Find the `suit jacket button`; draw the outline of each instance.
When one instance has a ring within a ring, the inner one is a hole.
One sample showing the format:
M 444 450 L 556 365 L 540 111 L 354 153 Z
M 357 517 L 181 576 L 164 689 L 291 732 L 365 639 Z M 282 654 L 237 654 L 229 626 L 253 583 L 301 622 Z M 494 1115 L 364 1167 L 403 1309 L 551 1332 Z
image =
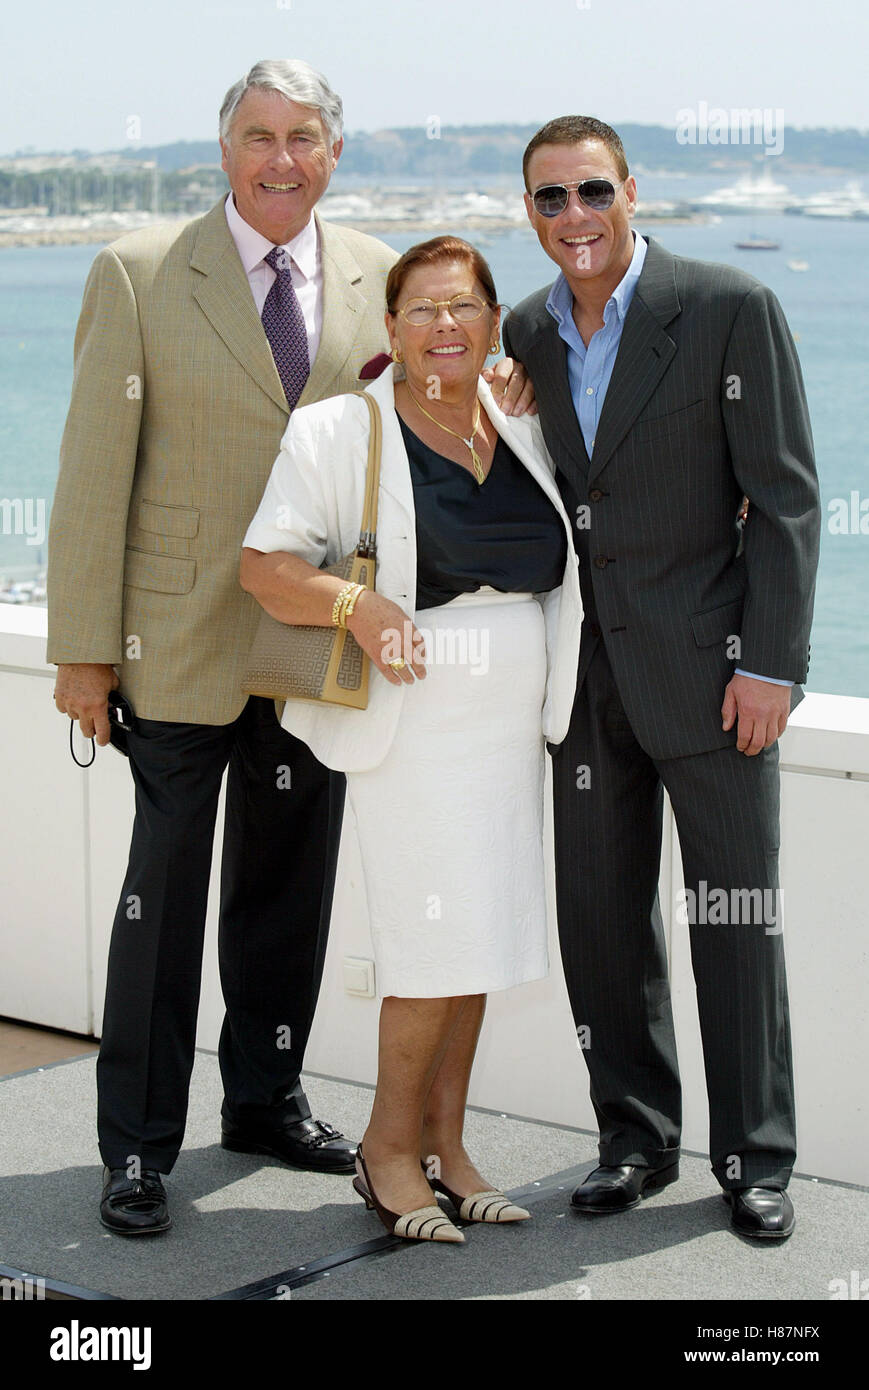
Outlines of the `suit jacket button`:
M 604 494 L 601 489 L 595 488 L 589 491 L 589 497 L 591 501 L 596 502 L 600 501 L 603 498 Z
M 595 557 L 594 563 L 597 568 L 602 570 L 607 567 L 608 561 L 607 556 L 599 555 Z

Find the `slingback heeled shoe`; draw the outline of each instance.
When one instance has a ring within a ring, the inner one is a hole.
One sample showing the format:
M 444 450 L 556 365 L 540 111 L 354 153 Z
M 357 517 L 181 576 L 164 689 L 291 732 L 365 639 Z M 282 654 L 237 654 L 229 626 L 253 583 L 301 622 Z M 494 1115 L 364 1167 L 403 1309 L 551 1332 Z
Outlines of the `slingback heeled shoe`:
M 499 1191 L 495 1190 L 480 1191 L 463 1198 L 453 1192 L 439 1179 L 429 1179 L 432 1189 L 445 1195 L 454 1207 L 460 1219 L 491 1224 L 522 1221 L 532 1218 L 530 1212 L 514 1204 Z
M 392 1212 L 381 1204 L 373 1188 L 367 1169 L 360 1144 L 357 1149 L 356 1161 L 357 1175 L 353 1180 L 354 1190 L 364 1199 L 367 1209 L 376 1211 L 381 1221 L 389 1233 L 408 1239 L 455 1243 L 464 1243 L 464 1236 L 445 1215 L 436 1203 L 402 1214 Z

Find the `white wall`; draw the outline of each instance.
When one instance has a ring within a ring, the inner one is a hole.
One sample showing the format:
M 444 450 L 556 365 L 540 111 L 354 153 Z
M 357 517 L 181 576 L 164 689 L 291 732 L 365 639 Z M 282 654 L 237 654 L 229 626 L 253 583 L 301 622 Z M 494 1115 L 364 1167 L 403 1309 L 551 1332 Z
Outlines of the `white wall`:
M 55 671 L 44 664 L 45 610 L 0 606 L 0 708 L 4 796 L 0 808 L 0 1015 L 78 1032 L 99 1034 L 109 933 L 126 860 L 132 816 L 132 786 L 125 760 L 110 748 L 99 750 L 90 770 L 79 771 L 69 758 L 66 721 L 57 714 L 51 696 Z M 869 701 L 811 694 L 797 710 L 782 744 L 782 883 L 797 1085 L 800 1172 L 869 1184 L 869 1137 L 864 1078 L 869 1045 L 866 999 L 867 921 L 866 890 L 869 861 Z M 471 1103 L 545 1120 L 595 1129 L 585 1072 L 567 1002 L 555 935 L 548 980 L 492 996 L 472 1084 Z M 347 812 L 324 983 L 307 1057 L 308 1069 L 353 1080 L 374 1081 L 378 1002 L 344 994 L 342 963 L 345 955 L 372 958 L 361 871 L 352 818 Z M 685 1090 L 685 1147 L 707 1150 L 706 1098 L 687 930 L 675 923 L 673 910 L 681 880 L 675 831 L 667 814 L 660 895 L 668 923 L 679 1055 Z M 209 910 L 198 1044 L 215 1050 L 222 1013 L 217 967 L 215 864 Z

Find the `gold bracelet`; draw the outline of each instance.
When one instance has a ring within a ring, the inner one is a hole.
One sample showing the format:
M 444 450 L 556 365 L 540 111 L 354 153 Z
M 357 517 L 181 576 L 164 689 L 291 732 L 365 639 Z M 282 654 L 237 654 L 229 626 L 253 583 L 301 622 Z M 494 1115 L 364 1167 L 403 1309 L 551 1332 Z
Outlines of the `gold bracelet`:
M 351 593 L 354 587 L 352 582 L 344 585 L 338 594 L 332 608 L 332 624 L 336 626 L 344 626 L 340 620 L 343 607 Z
M 341 626 L 347 628 L 347 621 L 352 614 L 359 597 L 365 591 L 367 586 L 360 584 L 353 585 L 353 591 L 344 605 L 343 609 Z

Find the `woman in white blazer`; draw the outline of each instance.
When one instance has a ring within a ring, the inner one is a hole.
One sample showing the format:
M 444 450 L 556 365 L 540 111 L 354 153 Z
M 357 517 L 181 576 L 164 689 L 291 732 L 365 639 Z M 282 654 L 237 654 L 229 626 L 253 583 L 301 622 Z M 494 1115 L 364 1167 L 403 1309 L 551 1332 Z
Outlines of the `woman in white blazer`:
M 457 238 L 440 237 L 409 250 L 393 267 L 387 285 L 387 324 L 395 362 L 368 388 L 383 416 L 376 589 L 355 592 L 320 569 L 353 549 L 358 538 L 366 473 L 370 413 L 358 396 L 336 397 L 293 412 L 262 502 L 245 538 L 240 581 L 273 617 L 288 623 L 326 625 L 342 619 L 373 663 L 365 711 L 288 700 L 281 721 L 329 767 L 347 772 L 364 868 L 381 1006 L 379 1072 L 371 1120 L 358 1150 L 356 1188 L 392 1232 L 410 1238 L 462 1241 L 462 1235 L 434 1203 L 434 1191 L 446 1194 L 464 1220 L 506 1221 L 528 1217 L 483 1180 L 461 1144 L 466 1097 L 487 992 L 543 977 L 548 971 L 542 835 L 544 744 L 565 738 L 574 697 L 582 611 L 571 529 L 536 418 L 505 418 L 479 374 L 488 353 L 498 351 L 499 308 L 489 267 L 476 249 Z

